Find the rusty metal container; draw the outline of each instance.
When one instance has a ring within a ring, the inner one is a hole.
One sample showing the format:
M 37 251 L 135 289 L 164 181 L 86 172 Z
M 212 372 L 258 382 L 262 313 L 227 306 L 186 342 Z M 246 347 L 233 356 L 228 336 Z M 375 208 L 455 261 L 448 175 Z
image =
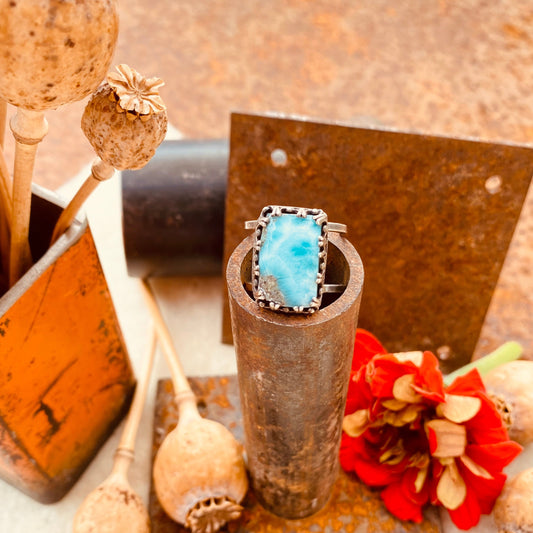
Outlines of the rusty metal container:
M 30 244 L 35 264 L 0 300 L 0 477 L 38 501 L 48 503 L 57 501 L 69 490 L 127 410 L 134 385 L 134 376 L 90 230 L 86 221 L 76 223 L 48 250 L 48 246 L 54 225 L 61 211 L 55 196 L 37 186 L 33 193 Z
M 235 250 L 228 261 L 227 278 L 233 336 L 236 350 L 247 459 L 253 488 L 258 500 L 266 509 L 283 518 L 294 519 L 312 515 L 326 504 L 338 472 L 338 452 L 363 281 L 363 268 L 359 256 L 349 241 L 335 234 L 330 234 L 326 274 L 326 283 L 347 285 L 341 295 L 325 294 L 321 308 L 312 315 L 289 315 L 260 308 L 246 290 L 246 281 L 250 281 L 253 237 L 247 237 Z

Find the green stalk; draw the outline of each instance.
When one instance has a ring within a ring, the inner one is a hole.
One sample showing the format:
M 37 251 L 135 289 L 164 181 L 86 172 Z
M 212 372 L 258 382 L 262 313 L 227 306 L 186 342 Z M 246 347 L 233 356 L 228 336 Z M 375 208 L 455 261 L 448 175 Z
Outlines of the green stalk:
M 520 344 L 514 341 L 510 341 L 505 343 L 491 353 L 472 362 L 460 368 L 445 376 L 444 377 L 444 383 L 447 387 L 452 383 L 454 379 L 465 374 L 476 367 L 482 376 L 486 374 L 493 369 L 505 363 L 518 359 L 522 353 L 523 349 Z

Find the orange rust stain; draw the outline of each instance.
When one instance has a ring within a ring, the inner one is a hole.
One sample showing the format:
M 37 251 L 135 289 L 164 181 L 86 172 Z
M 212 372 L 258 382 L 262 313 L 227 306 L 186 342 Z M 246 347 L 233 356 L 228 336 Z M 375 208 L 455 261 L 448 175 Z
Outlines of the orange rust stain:
M 4 454 L 14 444 L 28 461 L 0 461 L 0 474 L 11 482 L 19 480 L 22 490 L 47 492 L 47 484 L 57 484 L 60 479 L 70 480 L 73 474 L 80 472 L 101 444 L 122 412 L 133 388 L 134 378 L 118 325 L 111 300 L 88 227 L 81 238 L 49 267 L 31 287 L 0 317 L 2 365 L 0 376 L 0 420 L 13 437 L 13 442 L 8 442 L 8 432 L 0 433 L 0 447 Z
M 531 41 L 531 37 L 527 31 L 511 23 L 507 23 L 502 26 L 503 31 L 506 35 L 511 38 L 527 42 Z
M 215 396 L 210 399 L 211 402 L 223 408 L 234 409 L 234 408 L 229 401 L 226 395 L 221 394 L 216 396 Z

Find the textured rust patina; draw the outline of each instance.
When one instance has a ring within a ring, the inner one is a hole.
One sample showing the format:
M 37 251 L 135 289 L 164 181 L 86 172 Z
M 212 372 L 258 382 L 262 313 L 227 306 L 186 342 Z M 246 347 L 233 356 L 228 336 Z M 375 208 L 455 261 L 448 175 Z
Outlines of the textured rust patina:
M 391 351 L 426 349 L 435 350 L 444 345 L 451 347 L 451 356 L 443 363 L 445 371 L 460 366 L 470 360 L 525 197 L 533 170 L 533 150 L 529 147 L 352 127 L 285 118 L 234 114 L 232 118 L 225 230 L 225 261 L 247 233 L 243 228 L 243 221 L 256 218 L 264 205 L 275 204 L 323 208 L 331 220 L 348 224 L 348 238 L 360 253 L 365 269 L 365 288 L 359 324 L 375 333 Z M 270 156 L 275 149 L 283 149 L 288 157 L 285 165 L 275 164 Z M 229 312 L 226 304 L 223 331 L 224 341 L 231 341 Z
M 287 521 L 268 512 L 259 504 L 253 490 L 249 491 L 243 503 L 244 509 L 242 516 L 236 521 L 228 524 L 223 530 L 233 533 L 320 533 L 325 532 L 368 533 L 439 533 L 441 529 L 438 513 L 433 509 L 426 511 L 423 523 L 417 524 L 400 521 L 387 512 L 382 503 L 378 491 L 369 489 L 355 478 L 341 471 L 333 487 L 329 501 L 323 509 L 310 517 Z M 243 442 L 243 433 L 237 376 L 225 376 L 224 377 L 190 378 L 191 386 L 199 399 L 201 415 L 223 423 L 231 430 L 237 439 Z M 166 434 L 177 424 L 178 413 L 175 407 L 172 383 L 168 380 L 159 380 L 157 393 L 154 425 L 153 458 Z M 163 511 L 158 501 L 152 486 L 150 494 L 150 513 L 153 533 L 186 533 L 188 530 L 171 520 Z M 220 401 L 213 402 L 215 398 L 225 398 L 223 403 L 229 407 L 220 407 Z
M 263 506 L 278 516 L 291 519 L 305 517 L 321 509 L 328 499 L 338 471 L 338 453 L 355 333 L 363 283 L 363 270 L 360 258 L 351 244 L 338 234 L 330 233 L 325 283 L 345 284 L 345 290 L 332 301 L 325 300 L 321 308 L 312 315 L 299 315 L 274 312 L 265 308 L 260 308 L 245 289 L 252 266 L 251 256 L 254 239 L 251 235 L 239 245 L 229 260 L 226 277 L 229 291 L 232 323 L 236 353 L 248 465 L 255 494 Z

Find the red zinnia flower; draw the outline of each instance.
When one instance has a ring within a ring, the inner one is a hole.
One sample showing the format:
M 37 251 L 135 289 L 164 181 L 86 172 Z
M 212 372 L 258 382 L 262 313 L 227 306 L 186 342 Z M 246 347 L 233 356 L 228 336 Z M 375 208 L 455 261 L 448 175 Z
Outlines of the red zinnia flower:
M 489 513 L 507 478 L 501 471 L 521 450 L 520 446 L 510 441 L 497 410 L 487 395 L 477 369 L 458 379 L 445 390 L 437 358 L 430 352 L 412 352 L 388 354 L 376 338 L 363 330 L 357 330 L 340 453 L 341 466 L 346 470 L 355 471 L 361 480 L 370 486 L 383 487 L 381 495 L 386 507 L 399 518 L 418 522 L 422 521 L 422 507 L 429 502 L 446 507 L 457 527 L 468 529 L 478 522 L 481 513 Z

